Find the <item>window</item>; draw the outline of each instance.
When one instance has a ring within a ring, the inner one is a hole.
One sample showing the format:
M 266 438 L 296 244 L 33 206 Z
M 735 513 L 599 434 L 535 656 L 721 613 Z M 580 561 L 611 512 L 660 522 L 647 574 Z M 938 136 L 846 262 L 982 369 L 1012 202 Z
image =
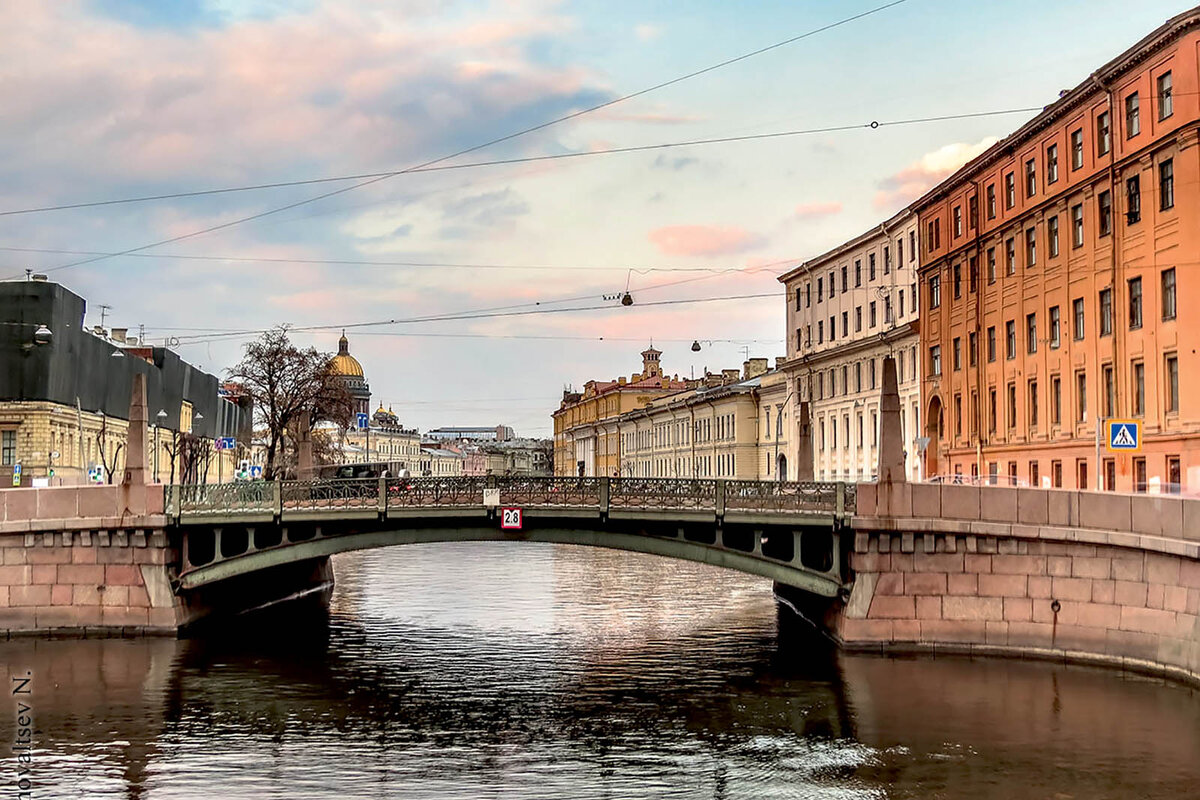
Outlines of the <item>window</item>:
M 849 333 L 848 311 L 843 311 L 841 319 L 842 325 L 842 334 L 843 338 L 847 337 Z
M 992 387 L 989 391 L 989 431 L 994 433 L 997 428 L 997 406 L 996 390 Z
M 1030 486 L 1038 487 L 1040 483 L 1039 468 L 1039 461 L 1029 461 L 1029 476 Z
M 962 436 L 962 406 L 961 395 L 957 394 L 954 397 L 954 416 L 955 436 Z
M 994 284 L 996 281 L 996 260 L 995 247 L 987 249 L 987 262 L 988 284 Z
M 1084 325 L 1085 319 L 1084 302 L 1082 298 L 1078 298 L 1073 301 L 1073 338 L 1078 341 L 1083 339 L 1085 330 Z
M 1125 100 L 1125 114 L 1126 134 L 1127 138 L 1132 138 L 1140 133 L 1140 107 L 1139 96 L 1136 92 L 1127 96 Z
M 802 307 L 802 291 L 800 287 L 796 287 L 795 294 L 796 310 L 800 310 Z
M 805 287 L 805 291 L 806 297 L 805 307 L 807 308 L 811 307 L 812 293 L 812 287 L 811 283 L 807 283 Z M 819 301 L 819 294 L 818 299 Z
M 899 300 L 899 315 L 904 317 L 905 309 L 905 290 L 901 289 L 898 294 Z
M 1015 240 L 1012 238 L 1008 238 L 1005 243 L 1006 274 L 1010 276 L 1015 274 L 1016 270 L 1015 253 Z
M 1129 325 L 1130 329 L 1142 328 L 1142 282 L 1140 277 L 1128 279 L 1129 313 Z
M 887 295 L 884 299 L 884 316 L 885 324 L 889 324 L 894 323 L 891 297 Z
M 1111 150 L 1111 133 L 1110 116 L 1106 110 L 1096 117 L 1096 133 L 1097 155 L 1105 155 Z
M 935 309 L 940 307 L 940 276 L 936 275 L 932 275 L 929 279 L 929 305 L 930 309 Z
M 969 291 L 973 294 L 977 291 L 978 281 L 978 271 L 977 256 L 972 255 L 969 259 Z
M 1104 236 L 1112 233 L 1112 196 L 1110 191 L 1105 190 L 1099 193 L 1098 198 L 1098 209 L 1099 235 Z
M 855 307 L 855 332 L 860 332 L 862 329 L 862 306 Z
M 803 330 L 797 327 L 796 332 L 796 345 L 797 349 L 801 349 L 804 347 L 803 334 Z
M 823 343 L 824 339 L 824 324 L 822 321 L 818 321 L 818 344 Z
M 862 362 L 860 361 L 855 363 L 855 392 L 862 392 Z
M 1036 313 L 1030 313 L 1026 315 L 1027 331 L 1027 352 L 1030 354 L 1036 353 L 1038 341 L 1037 332 Z
M 1036 429 L 1038 425 L 1038 416 L 1039 412 L 1037 388 L 1037 383 L 1036 379 L 1030 379 L 1028 383 L 1027 401 L 1028 405 L 1029 425 L 1031 428 Z
M 1131 377 L 1133 401 L 1133 414 L 1136 416 L 1142 416 L 1145 412 L 1145 366 L 1143 362 L 1138 361 L 1133 364 Z
M 1060 345 L 1060 310 L 1058 306 L 1054 306 L 1049 309 L 1049 344 L 1051 349 L 1058 349 Z
M 987 330 L 987 359 L 989 363 L 996 361 L 996 330 L 995 326 L 989 326 Z
M 848 370 L 848 366 L 843 365 L 841 371 L 842 396 L 848 395 L 849 389 Z
M 988 184 L 986 191 L 986 200 L 987 218 L 990 220 L 996 218 L 996 203 L 995 184 Z
M 1168 456 L 1166 460 L 1167 468 L 1167 483 L 1163 490 L 1167 493 L 1179 494 L 1182 488 L 1181 483 L 1181 460 L 1179 456 Z
M 844 265 L 841 268 L 841 278 L 842 292 L 845 293 L 848 289 L 848 266 Z
M 1176 354 L 1167 354 L 1164 359 L 1164 370 L 1166 401 L 1166 411 L 1170 414 L 1177 414 L 1179 410 L 1179 389 L 1178 358 Z
M 1081 370 L 1076 373 L 1077 413 L 1076 420 L 1081 423 L 1086 422 L 1087 418 L 1087 385 L 1086 372 Z
M 961 337 L 955 337 L 952 342 L 952 350 L 953 368 L 956 372 L 961 370 Z
M 1058 460 L 1054 460 L 1051 462 L 1052 484 L 1055 488 L 1062 488 L 1063 484 L 1063 471 L 1062 462 Z
M 1015 181 L 1014 173 L 1010 172 L 1005 175 L 1005 205 L 1006 209 L 1010 209 L 1014 207 L 1016 198 Z
M 829 297 L 832 299 L 836 295 L 835 274 L 833 271 L 830 271 L 828 275 Z
M 1159 175 L 1160 209 L 1165 211 L 1174 207 L 1174 200 L 1173 159 L 1167 159 L 1159 163 Z
M 869 305 L 869 327 L 873 328 L 877 325 L 876 306 L 876 302 L 872 301 Z
M 955 238 L 962 236 L 963 230 L 962 209 L 960 204 L 953 207 L 953 234 Z
M 1077 129 L 1070 135 L 1071 153 L 1072 169 L 1077 170 L 1083 167 L 1083 129 Z
M 977 360 L 977 333 L 973 331 L 968 333 L 968 355 L 969 365 L 972 367 L 976 366 Z
M 954 298 L 959 300 L 961 297 L 961 287 L 962 283 L 961 264 L 959 263 L 954 264 L 952 269 Z
M 1061 378 L 1056 375 L 1051 377 L 1050 390 L 1050 403 L 1051 423 L 1057 425 L 1061 423 Z
M 896 243 L 898 268 L 902 268 L 904 257 L 904 240 L 902 236 L 897 238 Z
M 1016 356 L 1016 339 L 1015 320 L 1010 320 L 1005 323 L 1006 337 L 1006 360 L 1013 360 Z
M 978 219 L 978 199 L 976 194 L 973 194 L 969 199 L 968 210 L 968 227 L 973 230 L 977 227 Z
M 1104 474 L 1105 482 L 1103 488 L 1114 492 L 1116 484 L 1116 466 L 1115 459 L 1111 458 L 1106 458 L 1103 462 Z
M 1162 318 L 1164 321 L 1175 319 L 1176 315 L 1176 269 L 1173 267 L 1165 270 L 1161 273 Z
M 854 284 L 856 288 L 862 286 L 862 273 L 861 260 L 855 260 L 855 282 Z
M 1170 117 L 1173 113 L 1172 78 L 1171 72 L 1168 71 L 1159 77 L 1157 81 L 1158 117 L 1160 121 Z
M 1101 290 L 1099 297 L 1099 303 L 1100 307 L 1099 312 L 1099 334 L 1102 336 L 1111 335 L 1112 331 L 1112 292 L 1111 287 Z
M 1030 228 L 1026 230 L 1025 239 L 1025 247 L 1026 267 L 1030 268 L 1036 265 L 1037 256 L 1036 255 L 1036 228 Z
M 1058 216 L 1054 215 L 1047 219 L 1048 249 L 1049 257 L 1053 258 L 1058 256 L 1060 251 L 1059 244 L 1059 225 Z
M 1084 229 L 1083 208 L 1082 204 L 1077 204 L 1072 207 L 1071 214 L 1072 212 L 1073 247 L 1078 248 L 1083 246 L 1084 242 Z
M 1016 427 L 1017 408 L 1016 393 L 1016 387 L 1014 382 L 1007 385 L 1007 426 L 1011 429 Z
M 817 282 L 817 298 L 818 302 L 821 302 L 824 296 L 823 291 L 823 278 L 818 277 Z
M 1134 474 L 1134 491 L 1138 493 L 1143 493 L 1147 491 L 1148 484 L 1147 481 L 1147 463 L 1145 457 L 1135 457 L 1133 460 Z
M 868 255 L 869 270 L 868 268 L 868 280 L 873 282 L 876 278 L 876 255 L 872 253 Z
M 1046 150 L 1046 162 L 1047 184 L 1052 184 L 1058 181 L 1058 151 L 1057 144 L 1050 144 Z
M 1025 162 L 1025 189 L 1027 198 L 1033 197 L 1036 192 L 1036 168 L 1034 159 L 1031 158 Z
M 12 466 L 16 464 L 16 430 L 5 430 L 0 433 L 0 464 L 7 466 Z
M 1104 416 L 1108 418 L 1114 417 L 1116 413 L 1115 404 L 1115 378 L 1113 366 L 1111 364 L 1107 364 L 1102 367 L 1103 395 L 1104 402 L 1103 406 L 1104 410 Z
M 909 235 L 909 257 L 911 261 L 915 261 L 917 257 L 916 234 L 916 230 L 910 230 Z
M 1126 180 L 1127 208 L 1127 223 L 1132 224 L 1137 223 L 1140 219 L 1140 175 L 1133 175 Z
M 930 360 L 930 374 L 935 377 L 941 375 L 941 361 L 940 346 L 935 345 L 929 348 Z
M 876 389 L 877 374 L 876 367 L 876 362 L 873 357 L 869 362 L 869 368 L 868 372 L 869 376 L 869 389 Z M 900 368 L 899 373 L 902 373 L 903 369 L 903 351 L 900 354 Z

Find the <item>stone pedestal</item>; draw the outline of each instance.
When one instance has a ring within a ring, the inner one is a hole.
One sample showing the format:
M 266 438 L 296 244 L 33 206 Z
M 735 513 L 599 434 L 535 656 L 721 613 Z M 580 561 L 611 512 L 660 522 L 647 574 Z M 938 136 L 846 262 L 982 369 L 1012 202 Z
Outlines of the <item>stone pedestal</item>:
M 901 411 L 895 358 L 889 355 L 883 359 L 881 400 L 880 407 L 880 442 L 878 451 L 877 480 L 879 487 L 880 503 L 890 508 L 891 488 L 894 484 L 902 484 L 906 482 L 905 458 L 903 444 Z
M 796 481 L 812 481 L 814 477 L 814 470 L 810 410 L 810 403 L 806 401 L 798 403 L 797 414 L 797 448 Z
M 309 412 L 303 412 L 298 422 L 297 463 L 297 476 L 299 480 L 311 480 L 315 477 L 313 459 L 313 445 L 311 435 L 311 416 Z

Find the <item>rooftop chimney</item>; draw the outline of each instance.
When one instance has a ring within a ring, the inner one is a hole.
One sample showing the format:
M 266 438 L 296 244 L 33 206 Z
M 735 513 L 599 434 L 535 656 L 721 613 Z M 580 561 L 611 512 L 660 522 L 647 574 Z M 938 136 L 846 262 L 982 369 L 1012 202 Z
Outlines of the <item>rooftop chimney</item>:
M 117 342 L 122 344 L 126 344 L 128 328 L 112 328 L 111 333 L 112 339 Z
M 769 367 L 768 359 L 764 358 L 753 358 L 744 362 L 743 366 L 745 378 L 747 380 L 763 374 L 768 371 Z

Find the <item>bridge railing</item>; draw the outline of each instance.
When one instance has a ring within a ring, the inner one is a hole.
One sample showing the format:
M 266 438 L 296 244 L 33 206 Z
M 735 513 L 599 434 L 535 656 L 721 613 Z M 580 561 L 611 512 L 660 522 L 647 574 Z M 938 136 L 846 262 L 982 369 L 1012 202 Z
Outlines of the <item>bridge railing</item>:
M 854 484 L 819 482 L 790 482 L 710 479 L 460 476 L 437 478 L 370 478 L 264 482 L 260 481 L 168 487 L 168 513 L 181 519 L 244 514 L 283 514 L 300 511 L 376 510 L 434 508 L 480 508 L 489 502 L 487 490 L 497 491 L 489 501 L 527 508 L 578 508 L 598 510 L 691 511 L 777 513 L 825 514 L 841 517 L 854 513 L 855 504 Z

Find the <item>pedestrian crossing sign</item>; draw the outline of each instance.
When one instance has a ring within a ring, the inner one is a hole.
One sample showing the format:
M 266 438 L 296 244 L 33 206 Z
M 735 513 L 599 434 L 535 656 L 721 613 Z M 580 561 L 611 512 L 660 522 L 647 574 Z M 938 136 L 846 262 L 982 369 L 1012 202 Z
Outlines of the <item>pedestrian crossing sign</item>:
M 1107 420 L 1108 429 L 1107 444 L 1107 450 L 1111 452 L 1135 452 L 1141 449 L 1140 420 L 1120 419 Z

